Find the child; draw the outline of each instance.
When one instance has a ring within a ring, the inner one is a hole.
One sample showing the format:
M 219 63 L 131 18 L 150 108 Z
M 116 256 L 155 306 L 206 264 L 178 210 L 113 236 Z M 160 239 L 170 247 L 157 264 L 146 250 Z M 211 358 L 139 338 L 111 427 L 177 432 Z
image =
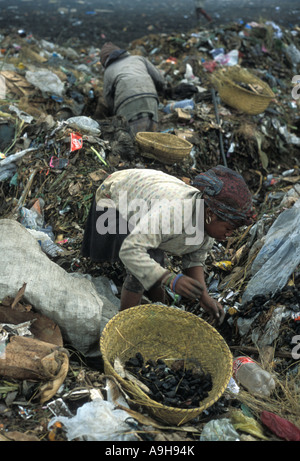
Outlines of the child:
M 164 287 L 167 286 L 176 293 L 188 299 L 198 299 L 202 307 L 216 318 L 224 316 L 222 306 L 210 297 L 205 284 L 204 271 L 206 257 L 215 240 L 222 241 L 232 234 L 233 230 L 251 222 L 252 206 L 251 195 L 243 178 L 238 174 L 228 168 L 219 166 L 197 176 L 191 185 L 163 172 L 149 169 L 131 169 L 115 172 L 105 179 L 98 189 L 88 218 L 83 245 L 83 255 L 97 262 L 121 260 L 126 267 L 127 275 L 123 285 L 121 296 L 121 310 L 140 304 L 144 290 L 152 301 L 164 301 Z M 182 257 L 182 274 L 173 274 L 164 268 L 164 252 Z

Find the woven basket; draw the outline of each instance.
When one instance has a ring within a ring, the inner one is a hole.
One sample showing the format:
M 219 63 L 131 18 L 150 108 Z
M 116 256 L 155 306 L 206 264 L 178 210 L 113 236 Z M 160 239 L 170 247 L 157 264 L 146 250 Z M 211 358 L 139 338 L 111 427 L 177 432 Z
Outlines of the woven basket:
M 219 93 L 221 100 L 229 106 L 251 115 L 256 115 L 262 113 L 269 105 L 275 95 L 267 83 L 264 82 L 246 70 L 236 66 L 227 68 L 225 72 L 221 69 L 213 74 L 212 73 L 211 80 L 213 85 Z M 242 83 L 253 86 L 253 91 L 243 88 L 240 84 Z M 258 93 L 255 88 L 256 84 L 261 89 Z
M 189 155 L 193 145 L 189 142 L 175 135 L 167 133 L 147 132 L 139 132 L 136 136 L 136 140 L 139 145 L 141 151 L 141 155 L 145 157 L 155 159 L 165 164 L 173 164 L 180 161 Z
M 141 405 L 147 409 L 149 414 L 165 423 L 179 426 L 196 417 L 218 400 L 224 392 L 232 375 L 232 356 L 228 346 L 219 333 L 205 321 L 193 314 L 175 308 L 153 304 L 149 304 L 131 308 L 120 312 L 107 323 L 100 340 L 100 346 L 104 364 L 105 373 L 116 378 L 135 404 Z M 119 358 L 123 364 L 138 352 L 142 353 L 145 362 L 150 359 L 156 361 L 159 357 L 168 365 L 179 359 L 185 359 L 186 369 L 201 365 L 204 371 L 211 374 L 213 386 L 208 397 L 201 401 L 201 407 L 185 409 L 166 406 L 153 400 L 136 384 L 121 377 L 113 367 L 115 358 Z

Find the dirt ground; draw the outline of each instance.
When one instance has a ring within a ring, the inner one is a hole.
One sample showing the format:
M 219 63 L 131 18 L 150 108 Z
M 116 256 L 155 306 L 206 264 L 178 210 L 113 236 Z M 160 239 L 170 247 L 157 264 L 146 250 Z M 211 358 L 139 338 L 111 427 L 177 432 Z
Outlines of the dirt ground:
M 172 0 L 144 2 L 143 0 L 90 0 L 86 1 L 68 0 L 12 0 L 8 2 L 0 0 L 0 31 L 7 33 L 23 28 L 27 34 L 31 33 L 38 38 L 42 38 L 62 44 L 67 41 L 70 46 L 79 41 L 83 44 L 99 46 L 107 40 L 113 41 L 120 46 L 124 46 L 133 40 L 144 36 L 150 33 L 160 33 L 185 32 L 198 25 L 194 12 L 194 0 Z M 246 22 L 262 19 L 273 21 L 281 26 L 299 23 L 300 9 L 298 0 L 289 0 L 282 2 L 271 0 L 254 1 L 216 0 L 214 3 L 206 2 L 206 10 L 213 19 L 213 25 L 242 20 Z M 202 27 L 207 24 L 205 18 L 199 22 Z

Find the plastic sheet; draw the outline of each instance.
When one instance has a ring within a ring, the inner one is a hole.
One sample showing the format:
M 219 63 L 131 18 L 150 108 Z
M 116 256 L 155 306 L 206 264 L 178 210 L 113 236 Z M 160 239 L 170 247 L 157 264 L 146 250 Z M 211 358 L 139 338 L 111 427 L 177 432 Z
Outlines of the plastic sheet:
M 57 96 L 62 96 L 64 92 L 64 85 L 63 83 L 56 74 L 46 69 L 39 69 L 41 70 L 27 71 L 25 75 L 27 81 L 36 87 L 40 89 L 40 91 L 53 94 Z
M 254 275 L 250 281 L 242 298 L 243 304 L 252 299 L 254 295 L 259 294 L 269 295 L 270 293 L 274 294 L 285 286 L 290 276 L 293 272 L 300 262 L 300 201 L 298 200 L 293 207 L 281 213 L 271 227 L 266 236 L 265 242 L 253 263 L 251 271 Z

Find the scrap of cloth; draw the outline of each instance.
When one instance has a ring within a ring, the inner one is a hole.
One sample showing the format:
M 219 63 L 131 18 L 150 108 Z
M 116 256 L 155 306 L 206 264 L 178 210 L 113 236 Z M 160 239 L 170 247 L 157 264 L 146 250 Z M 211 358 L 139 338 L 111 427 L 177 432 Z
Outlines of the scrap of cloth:
M 193 180 L 192 185 L 203 192 L 203 198 L 207 206 L 221 219 L 231 224 L 235 227 L 239 227 L 243 225 L 248 225 L 252 223 L 252 218 L 254 213 L 251 194 L 242 176 L 229 168 L 219 165 L 207 171 L 199 174 Z

